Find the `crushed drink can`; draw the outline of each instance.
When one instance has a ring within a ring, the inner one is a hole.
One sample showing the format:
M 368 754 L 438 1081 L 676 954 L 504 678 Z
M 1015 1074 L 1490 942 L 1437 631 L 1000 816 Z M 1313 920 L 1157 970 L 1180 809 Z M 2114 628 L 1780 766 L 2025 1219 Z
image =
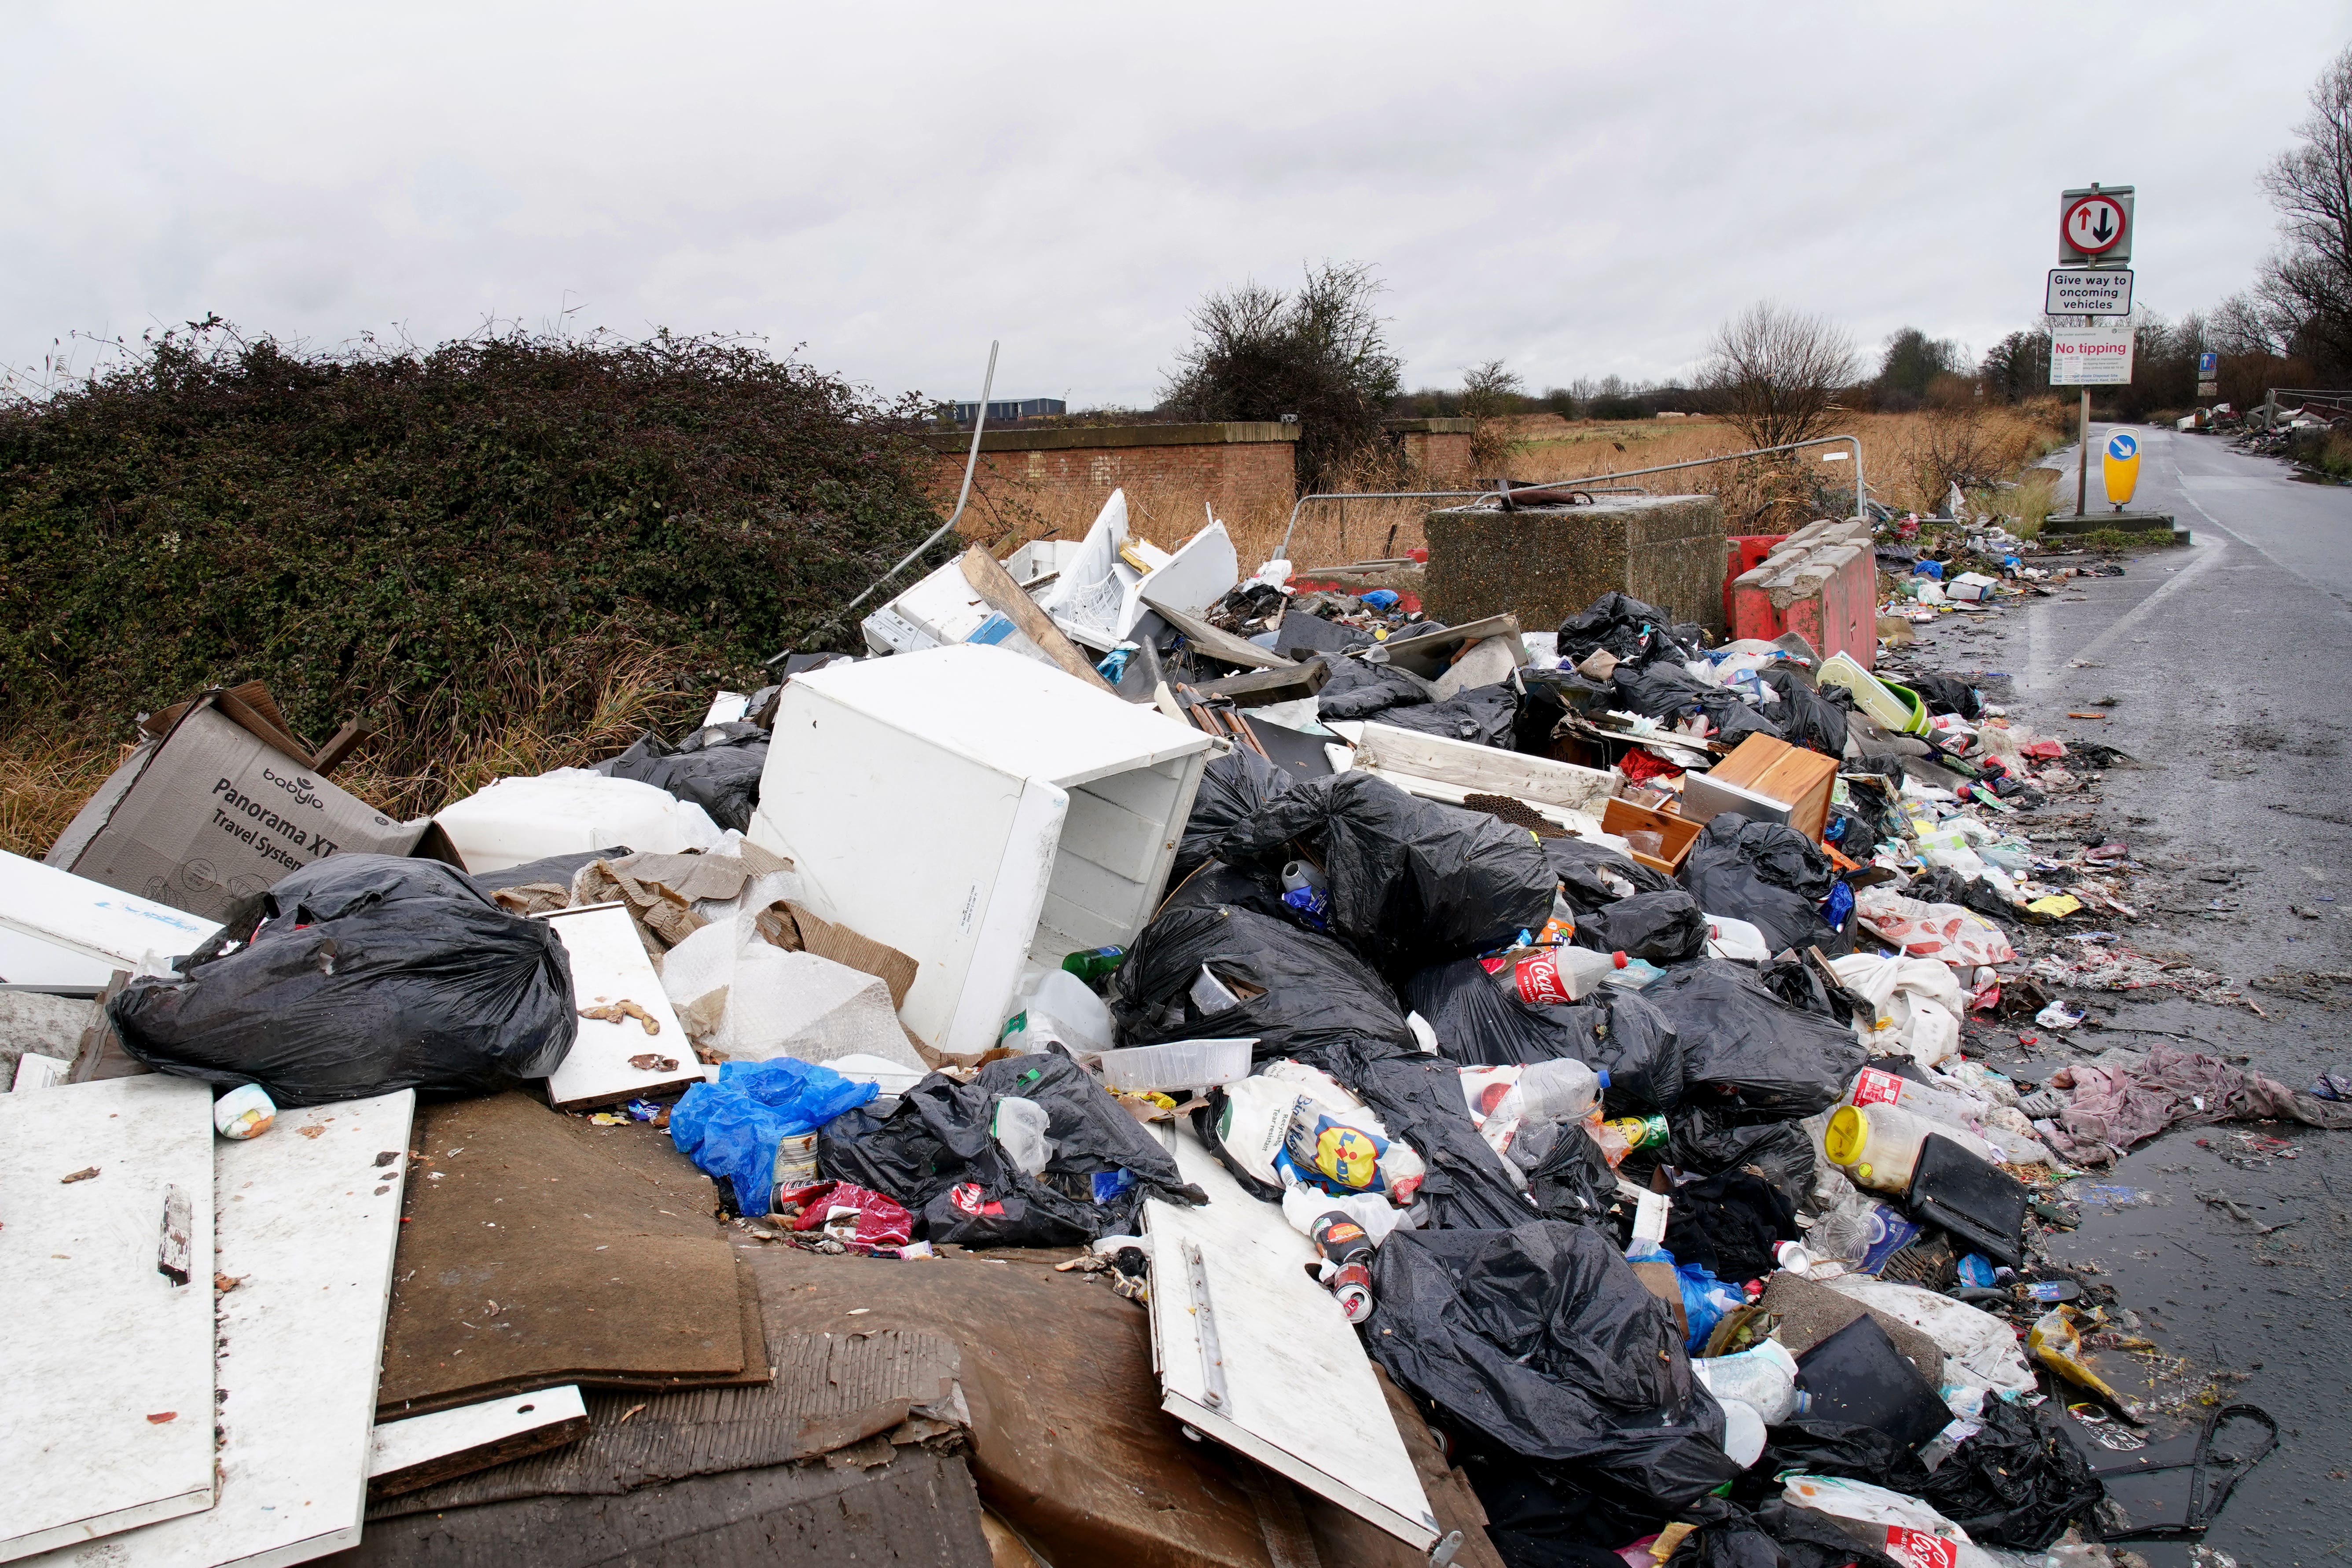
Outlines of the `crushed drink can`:
M 1320 1257 L 1335 1268 L 1322 1281 L 1338 1300 L 1349 1322 L 1360 1323 L 1370 1315 L 1373 1306 L 1369 1264 L 1373 1248 L 1364 1227 L 1341 1211 L 1331 1211 L 1317 1217 L 1308 1234 Z

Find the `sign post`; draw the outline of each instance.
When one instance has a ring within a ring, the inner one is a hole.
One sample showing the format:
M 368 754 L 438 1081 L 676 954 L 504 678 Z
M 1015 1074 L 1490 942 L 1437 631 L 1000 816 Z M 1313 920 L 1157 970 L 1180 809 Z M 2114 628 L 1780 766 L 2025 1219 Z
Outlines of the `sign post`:
M 2200 353 L 2196 395 L 2202 398 L 2218 396 L 2218 353 L 2210 352 Z
M 2080 385 L 2077 518 L 2086 514 L 2091 385 L 2130 383 L 2133 338 L 2129 318 L 2133 276 L 2130 268 L 2136 201 L 2136 188 L 2093 186 L 2061 192 L 2058 267 L 2048 275 L 2044 313 L 2052 318 L 2052 385 Z M 2082 325 L 2058 325 L 2060 317 L 2075 317 Z M 2131 471 L 2137 476 L 2137 442 Z

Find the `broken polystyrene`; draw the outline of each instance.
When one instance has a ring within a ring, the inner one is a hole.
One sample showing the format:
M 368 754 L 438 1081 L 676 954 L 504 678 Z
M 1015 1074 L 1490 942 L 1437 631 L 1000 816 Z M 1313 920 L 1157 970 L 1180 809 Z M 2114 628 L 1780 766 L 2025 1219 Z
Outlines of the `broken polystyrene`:
M 503 778 L 443 808 L 436 816 L 469 871 L 498 871 L 541 858 L 623 845 L 644 854 L 711 849 L 720 842 L 721 831 L 700 806 L 683 802 L 656 785 L 605 776 L 583 769 L 565 768 L 535 776 Z

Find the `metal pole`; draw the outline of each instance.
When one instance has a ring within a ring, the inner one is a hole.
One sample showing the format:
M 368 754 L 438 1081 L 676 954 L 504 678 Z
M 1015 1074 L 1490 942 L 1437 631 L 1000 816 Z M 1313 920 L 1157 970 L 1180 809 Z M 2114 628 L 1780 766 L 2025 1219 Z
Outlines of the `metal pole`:
M 845 616 L 955 528 L 971 492 L 984 426 L 999 344 L 992 340 L 966 468 L 956 507 L 945 523 L 845 607 L 840 615 Z
M 2078 454 L 2078 493 L 2076 516 L 2080 518 L 2085 514 L 2087 486 L 2087 460 L 2089 446 L 2088 429 L 2090 418 L 2090 388 L 2085 384 L 2081 391 L 2080 416 L 2080 448 Z

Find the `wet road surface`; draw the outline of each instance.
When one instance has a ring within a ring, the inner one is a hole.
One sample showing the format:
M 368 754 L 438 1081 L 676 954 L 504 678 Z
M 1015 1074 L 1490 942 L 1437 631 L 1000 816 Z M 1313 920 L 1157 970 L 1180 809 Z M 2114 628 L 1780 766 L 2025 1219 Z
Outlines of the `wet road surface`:
M 2125 577 L 2089 579 L 1986 616 L 1947 615 L 1923 641 L 1921 662 L 1951 672 L 2000 671 L 2014 679 L 2008 707 L 2040 731 L 2118 746 L 2143 763 L 2105 773 L 2095 805 L 2053 802 L 2041 822 L 2091 810 L 2141 865 L 2135 906 L 2151 921 L 2112 928 L 2139 952 L 2174 952 L 2240 983 L 2255 1006 L 2216 1006 L 2168 994 L 2070 993 L 2110 1026 L 2075 1030 L 2074 1056 L 2160 1043 L 2166 1030 L 2300 1089 L 2321 1068 L 2352 1062 L 2352 796 L 2344 772 L 2352 720 L 2352 489 L 2299 483 L 2284 462 L 2236 453 L 2221 438 L 2140 428 L 2144 458 L 2134 510 L 2170 511 L 2195 534 L 2192 547 L 2134 552 Z M 2137 1200 L 2084 1205 L 2082 1229 L 2053 1243 L 2057 1262 L 2097 1264 L 2164 1351 L 2220 1379 L 2223 1398 L 2263 1406 L 2281 1426 L 2280 1447 L 2239 1489 L 2205 1540 L 2247 1567 L 2352 1563 L 2352 1133 L 2287 1125 L 2179 1129 L 2144 1145 L 2098 1181 L 2135 1189 Z M 2067 1046 L 2021 1054 L 2003 1029 L 1969 1045 L 2031 1079 L 2065 1059 Z M 2158 1568 L 2192 1561 L 2185 1545 L 2135 1545 Z M 2093 426 L 2092 508 L 2104 506 L 2097 455 L 2108 426 Z M 2199 1194 L 2232 1198 L 2249 1218 L 2204 1203 Z

